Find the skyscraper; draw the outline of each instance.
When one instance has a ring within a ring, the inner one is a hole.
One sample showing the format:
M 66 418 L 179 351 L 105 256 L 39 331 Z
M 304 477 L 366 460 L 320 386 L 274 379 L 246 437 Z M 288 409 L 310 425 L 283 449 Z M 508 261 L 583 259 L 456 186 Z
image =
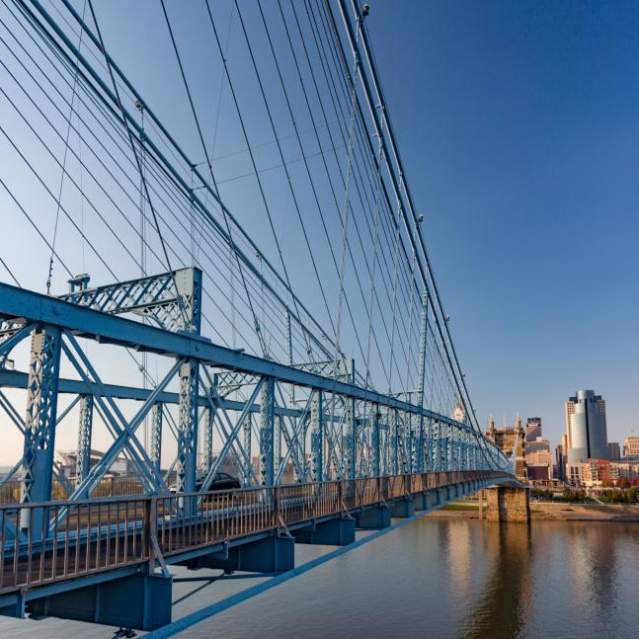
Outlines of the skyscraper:
M 533 442 L 542 436 L 542 422 L 541 418 L 537 417 L 528 417 L 526 425 L 526 442 Z
M 570 397 L 565 405 L 565 416 L 568 451 L 567 457 L 568 464 L 574 464 L 582 462 L 588 459 L 609 459 L 606 419 L 605 402 L 600 395 L 595 395 L 593 390 L 579 390 L 575 397 Z
M 621 456 L 621 451 L 620 446 L 618 442 L 609 442 L 608 445 L 610 456 L 610 460 L 616 461 L 620 460 Z

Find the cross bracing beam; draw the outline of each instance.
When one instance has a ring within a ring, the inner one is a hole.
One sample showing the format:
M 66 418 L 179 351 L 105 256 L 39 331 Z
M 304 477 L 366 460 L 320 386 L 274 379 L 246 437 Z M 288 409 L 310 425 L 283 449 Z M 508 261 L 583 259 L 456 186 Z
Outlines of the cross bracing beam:
M 134 313 L 153 320 L 159 327 L 174 331 L 183 330 L 199 333 L 200 325 L 200 316 L 202 273 L 198 268 L 193 267 L 106 285 L 93 288 L 75 287 L 67 294 L 59 296 L 59 298 L 77 305 L 112 314 Z
M 452 418 L 370 389 L 328 378 L 269 360 L 218 345 L 203 337 L 169 332 L 124 318 L 102 313 L 4 283 L 0 283 L 0 318 L 21 318 L 57 326 L 80 337 L 164 355 L 196 359 L 206 365 L 240 371 L 254 375 L 274 377 L 281 382 L 341 395 L 432 418 L 464 430 L 470 430 L 469 426 Z
M 100 385 L 90 381 L 63 378 L 59 378 L 58 389 L 58 394 L 84 395 L 88 394 L 93 395 L 99 394 L 117 399 L 145 401 L 152 391 L 144 388 L 104 383 Z M 27 389 L 28 375 L 22 371 L 0 369 L 0 387 Z M 300 417 L 305 413 L 302 409 L 290 408 L 286 406 L 278 405 L 274 409 L 277 416 Z M 163 404 L 175 405 L 179 404 L 179 394 L 171 391 L 164 391 L 157 396 L 157 401 Z M 238 411 L 244 410 L 244 402 L 236 400 L 220 397 L 218 403 L 227 410 Z M 198 395 L 198 403 L 199 407 L 206 407 L 210 404 L 206 395 Z M 254 404 L 248 408 L 251 413 L 258 413 L 260 409 L 259 404 Z

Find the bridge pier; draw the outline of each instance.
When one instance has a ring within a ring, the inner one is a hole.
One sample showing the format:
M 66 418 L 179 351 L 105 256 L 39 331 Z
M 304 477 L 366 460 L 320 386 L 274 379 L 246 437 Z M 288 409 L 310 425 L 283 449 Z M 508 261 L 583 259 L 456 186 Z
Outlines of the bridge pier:
M 413 516 L 415 512 L 414 502 L 412 498 L 402 498 L 392 504 L 391 509 L 391 517 L 402 518 L 407 518 Z
M 172 576 L 155 575 L 141 573 L 90 585 L 80 588 L 39 598 L 26 604 L 29 612 L 36 615 L 52 616 L 101 624 L 146 630 L 153 630 L 171 622 L 172 596 Z
M 486 519 L 489 521 L 530 523 L 529 489 L 522 487 L 500 486 L 495 486 L 485 490 L 487 500 Z
M 294 548 L 295 540 L 290 537 L 282 537 L 274 535 L 259 540 L 235 546 L 229 547 L 225 550 L 203 555 L 178 563 L 191 569 L 208 568 L 221 569 L 228 573 L 239 571 L 263 573 L 271 574 L 285 572 L 294 568 Z
M 384 505 L 380 505 L 364 509 L 355 515 L 356 527 L 365 530 L 376 530 L 389 527 L 391 523 L 391 511 L 389 507 Z
M 326 545 L 343 546 L 351 544 L 355 541 L 355 530 L 356 524 L 355 519 L 349 518 L 339 518 L 320 523 L 314 523 L 310 526 L 292 531 L 296 543 Z
M 429 506 L 428 502 L 427 491 L 418 493 L 413 496 L 413 507 L 414 511 L 421 511 L 428 510 Z

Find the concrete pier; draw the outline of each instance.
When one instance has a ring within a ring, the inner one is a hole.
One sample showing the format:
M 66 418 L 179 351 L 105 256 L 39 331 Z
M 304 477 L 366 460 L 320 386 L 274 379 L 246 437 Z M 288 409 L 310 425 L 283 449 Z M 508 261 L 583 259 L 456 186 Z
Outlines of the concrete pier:
M 482 507 L 480 507 L 480 518 L 483 514 L 488 521 L 511 522 L 530 523 L 529 489 L 524 487 L 500 486 L 495 486 L 484 491 L 487 499 L 487 506 L 485 514 Z

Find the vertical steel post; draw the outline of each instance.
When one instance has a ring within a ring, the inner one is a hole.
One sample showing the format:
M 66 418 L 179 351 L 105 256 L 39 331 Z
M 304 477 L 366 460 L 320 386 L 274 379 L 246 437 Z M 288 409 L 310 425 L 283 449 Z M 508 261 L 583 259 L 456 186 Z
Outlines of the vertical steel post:
M 206 412 L 206 416 L 204 436 L 204 473 L 207 474 L 213 465 L 213 445 L 214 429 L 215 409 L 210 405 L 209 405 Z
M 162 440 L 163 418 L 163 406 L 162 402 L 156 402 L 153 406 L 152 410 L 151 421 L 151 459 L 157 473 L 159 473 L 161 469 L 161 454 Z
M 382 474 L 381 463 L 381 446 L 380 419 L 379 404 L 373 404 L 372 409 L 372 446 L 373 468 L 373 476 L 378 477 Z
M 282 442 L 283 436 L 283 431 L 285 427 L 283 415 L 277 415 L 274 419 L 274 468 L 278 470 L 283 460 Z M 291 446 L 295 446 L 294 438 L 291 438 Z M 297 452 L 291 452 L 291 457 L 297 456 Z M 282 478 L 284 477 L 285 469 L 282 470 Z M 292 432 L 295 432 L 294 427 Z M 298 478 L 300 481 L 302 478 Z
M 243 473 L 244 486 L 249 486 L 252 478 L 251 475 L 252 455 L 252 440 L 253 416 L 249 414 L 245 419 L 243 426 L 243 446 L 247 456 L 248 462 L 244 464 Z
M 80 419 L 78 435 L 78 441 L 76 463 L 76 486 L 78 486 L 86 477 L 90 470 L 91 458 L 92 424 L 94 399 L 92 395 L 82 395 L 80 399 Z
M 419 363 L 418 394 L 417 404 L 420 408 L 424 408 L 425 377 L 427 342 L 428 318 L 428 294 L 426 290 L 422 293 L 422 299 L 420 324 Z M 418 447 L 417 463 L 416 472 L 423 472 L 425 451 L 424 442 L 424 416 L 420 414 L 419 421 L 419 427 L 417 449 Z
M 397 409 L 391 408 L 389 410 L 391 417 L 389 420 L 392 431 L 391 446 L 391 464 L 392 474 L 396 475 L 400 473 L 400 454 L 401 438 L 399 430 L 399 421 Z
M 324 402 L 322 390 L 314 390 L 311 402 L 311 466 L 312 480 L 318 482 L 324 481 L 324 446 L 325 442 L 324 425 Z
M 46 326 L 35 330 L 32 335 L 27 393 L 27 405 L 25 425 L 23 462 L 24 474 L 21 496 L 21 503 L 43 502 L 51 500 L 51 494 L 57 407 L 57 395 L 60 363 L 61 333 L 59 328 Z M 42 512 L 34 512 L 31 518 L 27 508 L 21 511 L 21 528 L 26 529 L 33 525 L 32 538 L 39 537 L 42 529 Z
M 343 448 L 344 462 L 344 478 L 353 479 L 356 477 L 357 451 L 356 407 L 356 399 L 350 398 L 344 398 L 344 444 Z
M 274 393 L 274 378 L 265 378 L 261 391 L 260 420 L 260 468 L 261 482 L 263 486 L 272 486 L 274 482 L 274 404 L 275 400 Z
M 427 455 L 427 463 L 426 470 L 430 472 L 434 471 L 435 469 L 434 457 L 435 453 L 435 445 L 433 429 L 432 419 L 428 417 L 426 429 L 427 431 L 426 437 L 427 437 L 426 445 Z
M 446 444 L 444 432 L 444 426 L 441 422 L 437 422 L 437 463 L 438 467 L 437 470 L 441 472 L 446 470 L 445 464 L 446 454 Z
M 408 425 L 407 429 L 408 437 L 407 447 L 409 459 L 408 468 L 408 472 L 412 473 L 417 472 L 418 458 L 418 448 L 419 434 L 415 432 L 414 425 L 419 418 L 419 416 L 415 417 L 412 413 L 404 413 L 404 418 Z
M 187 360 L 180 366 L 178 441 L 177 470 L 177 492 L 194 492 L 196 488 L 198 415 L 199 379 L 199 366 L 197 360 Z M 174 283 L 179 295 L 180 312 L 184 330 L 190 333 L 200 335 L 201 325 L 202 272 L 197 268 L 176 271 Z M 188 500 L 189 507 L 194 505 L 193 500 Z
M 406 416 L 407 415 L 397 409 L 394 409 L 395 415 L 396 434 L 397 440 L 397 474 L 404 474 L 408 472 L 407 436 L 406 435 L 409 424 L 407 424 Z
M 198 363 L 194 359 L 183 363 L 180 368 L 179 416 L 178 431 L 177 486 L 177 492 L 194 492 L 196 487 L 197 455 L 198 393 Z

